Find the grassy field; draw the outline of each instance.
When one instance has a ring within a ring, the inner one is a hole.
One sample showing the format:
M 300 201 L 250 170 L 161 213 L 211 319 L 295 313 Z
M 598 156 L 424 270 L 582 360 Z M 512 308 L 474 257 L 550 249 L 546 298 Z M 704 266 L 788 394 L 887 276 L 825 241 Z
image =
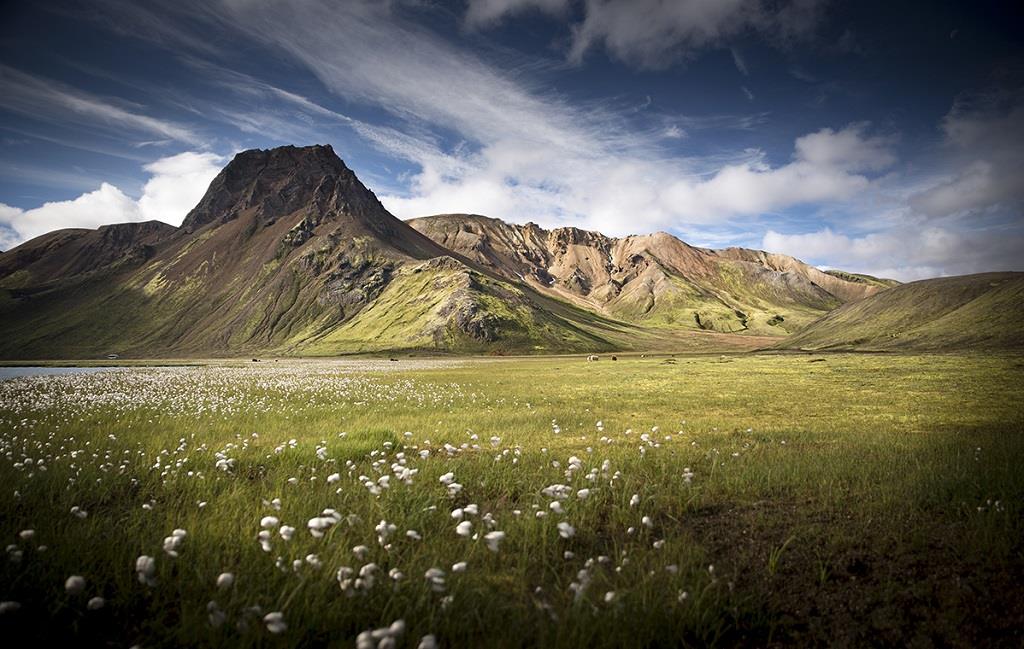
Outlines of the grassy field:
M 0 527 L 8 553 L 0 565 L 0 637 L 92 646 L 309 646 L 412 647 L 447 646 L 1020 646 L 1024 639 L 1024 360 L 1018 356 L 766 355 L 603 357 L 595 364 L 578 357 L 445 361 L 289 361 L 143 369 L 0 382 Z

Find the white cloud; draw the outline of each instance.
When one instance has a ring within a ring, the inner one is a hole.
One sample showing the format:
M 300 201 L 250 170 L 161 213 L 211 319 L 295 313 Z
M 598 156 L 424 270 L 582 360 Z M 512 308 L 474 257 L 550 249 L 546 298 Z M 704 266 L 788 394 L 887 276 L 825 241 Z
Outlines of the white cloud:
M 502 21 L 505 17 L 522 13 L 532 9 L 555 15 L 566 12 L 570 4 L 569 0 L 469 0 L 465 18 L 466 25 L 471 28 L 478 28 L 492 26 Z
M 61 83 L 27 74 L 0 63 L 0 108 L 19 113 L 34 119 L 43 120 L 65 125 L 70 123 L 96 128 L 103 128 L 122 134 L 124 129 L 150 134 L 193 145 L 200 144 L 200 138 L 189 129 L 172 122 L 151 117 L 138 111 L 137 107 L 116 105 L 113 101 L 94 96 Z
M 740 52 L 737 48 L 733 47 L 731 51 L 734 63 L 738 71 L 745 76 L 749 76 L 749 71 L 746 63 Z
M 948 172 L 932 186 L 914 195 L 909 200 L 911 207 L 919 213 L 933 217 L 965 214 L 998 206 L 1009 206 L 1019 214 L 1024 200 L 1024 183 L 1021 179 L 1021 171 L 1024 167 L 1024 88 L 1013 91 L 1000 91 L 984 95 L 966 97 L 957 102 L 943 120 L 942 127 L 945 138 Z
M 771 4 L 757 0 L 586 0 L 586 14 L 583 22 L 573 27 L 573 38 L 569 59 L 579 63 L 589 49 L 602 44 L 613 57 L 641 67 L 664 68 L 704 48 L 720 46 L 729 39 L 748 31 L 759 32 L 771 41 L 783 41 L 809 34 L 817 23 L 820 2 L 816 0 L 797 0 Z M 745 66 L 737 56 L 736 65 L 745 74 Z
M 142 196 L 136 201 L 110 183 L 101 183 L 99 189 L 85 193 L 72 200 L 48 202 L 39 207 L 25 210 L 0 203 L 0 225 L 6 228 L 1 245 L 7 248 L 54 230 L 68 228 L 84 228 L 93 229 L 105 224 L 159 220 L 177 226 L 198 202 L 219 170 L 218 164 L 222 159 L 210 153 L 185 152 L 181 154 L 159 159 L 143 167 L 152 175 L 144 186 Z
M 941 227 L 921 227 L 901 226 L 885 231 L 856 236 L 843 235 L 827 228 L 815 232 L 799 234 L 782 234 L 770 230 L 765 235 L 761 245 L 765 250 L 792 255 L 812 263 L 822 263 L 832 267 L 905 281 L 909 281 L 942 275 L 955 275 L 997 270 L 1017 270 L 1021 269 L 1020 252 L 1024 247 L 1024 235 L 1018 229 L 1002 229 L 962 231 Z

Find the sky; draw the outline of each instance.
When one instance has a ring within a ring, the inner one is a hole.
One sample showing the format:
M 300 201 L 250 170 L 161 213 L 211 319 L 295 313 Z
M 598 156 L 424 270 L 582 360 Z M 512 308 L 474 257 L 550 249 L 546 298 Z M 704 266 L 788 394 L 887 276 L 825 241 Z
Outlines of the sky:
M 457 212 L 485 214 L 512 222 L 594 229 L 613 236 L 666 231 L 702 247 L 742 246 L 789 254 L 812 264 L 910 281 L 927 277 L 1024 268 L 1024 7 L 1016 2 L 900 2 L 801 0 L 92 0 L 0 3 L 0 250 L 55 229 L 157 219 L 177 226 L 233 154 L 251 148 L 328 143 L 398 218 Z

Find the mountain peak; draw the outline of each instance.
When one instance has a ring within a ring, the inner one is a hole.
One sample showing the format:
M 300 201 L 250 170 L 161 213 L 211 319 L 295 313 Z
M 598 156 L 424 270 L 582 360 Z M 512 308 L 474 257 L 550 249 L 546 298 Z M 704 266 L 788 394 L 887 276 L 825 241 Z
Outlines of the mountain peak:
M 260 221 L 267 223 L 300 210 L 380 212 L 383 208 L 374 196 L 336 154 L 330 145 L 316 145 L 300 147 L 290 145 L 269 149 L 252 149 L 238 153 L 211 183 L 202 200 L 185 218 L 181 228 L 193 231 L 215 221 L 226 222 L 238 217 L 243 211 L 254 210 Z

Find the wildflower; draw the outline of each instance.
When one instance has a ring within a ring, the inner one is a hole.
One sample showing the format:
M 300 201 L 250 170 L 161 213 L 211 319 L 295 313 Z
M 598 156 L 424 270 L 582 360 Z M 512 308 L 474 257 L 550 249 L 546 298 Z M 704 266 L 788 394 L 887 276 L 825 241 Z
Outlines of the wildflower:
M 157 583 L 154 578 L 155 572 L 155 559 L 147 555 L 142 555 L 137 558 L 135 565 L 135 569 L 139 582 L 145 585 L 153 586 Z
M 327 483 L 332 484 L 339 481 L 341 477 L 340 473 L 331 473 L 327 478 Z
M 283 540 L 287 541 L 291 541 L 293 537 L 295 532 L 295 528 L 287 525 L 282 525 L 279 530 L 279 534 Z
M 453 472 L 449 472 L 439 477 L 439 481 L 445 485 L 451 485 L 454 481 L 455 477 Z
M 653 523 L 652 519 L 648 516 L 644 515 L 641 520 L 641 524 L 648 528 L 653 528 Z
M 88 516 L 88 512 L 78 506 L 73 506 L 70 511 L 70 513 L 80 519 L 84 519 Z
M 493 552 L 499 552 L 499 544 L 504 540 L 506 536 L 505 532 L 495 530 L 497 531 L 491 531 L 484 535 L 484 540 L 488 547 Z
M 457 508 L 451 511 L 451 518 L 458 520 L 464 517 L 464 510 L 461 508 Z
M 210 601 L 207 605 L 208 619 L 211 626 L 218 629 L 226 620 L 226 615 L 220 608 L 216 601 Z
M 275 634 L 283 633 L 287 629 L 287 625 L 284 620 L 283 612 L 276 611 L 266 614 L 263 619 L 269 632 Z
M 164 538 L 163 549 L 170 557 L 178 557 L 179 555 L 178 551 L 188 533 L 184 530 L 179 528 L 172 531 L 171 535 Z
M 359 545 L 352 548 L 353 554 L 361 561 L 366 557 L 369 552 L 369 548 L 364 545 Z
M 552 512 L 560 515 L 564 514 L 564 509 L 559 501 L 553 501 L 548 505 Z
M 605 603 L 610 603 L 615 600 L 616 594 L 614 591 L 609 591 L 605 593 L 604 598 Z
M 96 596 L 89 599 L 87 603 L 87 610 L 94 611 L 102 609 L 106 603 L 105 599 L 102 597 Z
M 637 506 L 640 502 L 640 498 L 638 494 L 633 494 L 629 502 L 629 507 L 633 507 Z
M 455 573 L 460 573 L 465 572 L 468 566 L 468 562 L 463 561 L 453 564 L 451 570 Z
M 260 527 L 266 529 L 271 529 L 276 528 L 279 524 L 279 518 L 272 516 L 266 516 L 261 519 L 260 523 Z
M 417 649 L 437 649 L 438 646 L 437 641 L 434 635 L 424 635 L 421 639 L 418 645 Z
M 18 611 L 21 607 L 21 603 L 14 601 L 2 601 L 0 604 L 0 615 L 11 613 Z
M 226 572 L 221 574 L 217 577 L 216 584 L 217 588 L 223 590 L 229 589 L 234 585 L 235 577 L 233 573 Z
M 86 583 L 84 577 L 77 575 L 72 575 L 65 581 L 65 591 L 70 595 L 78 595 L 84 590 Z
M 581 500 L 588 498 L 591 492 L 590 489 L 583 488 L 577 491 L 577 497 Z
M 31 529 L 27 529 L 19 532 L 19 538 L 22 540 L 31 540 L 35 535 L 35 531 Z
M 411 539 L 417 541 L 422 539 L 422 536 L 415 530 L 406 530 L 406 536 Z
M 456 529 L 456 533 L 461 536 L 467 537 L 471 534 L 472 528 L 472 523 L 469 521 L 463 521 L 457 525 Z
M 445 572 L 439 568 L 434 567 L 429 569 L 425 573 L 425 578 L 429 583 L 433 592 L 443 592 L 445 589 Z
M 575 535 L 576 529 L 567 522 L 563 521 L 558 523 L 557 527 L 559 531 L 559 535 L 563 538 L 568 539 Z

